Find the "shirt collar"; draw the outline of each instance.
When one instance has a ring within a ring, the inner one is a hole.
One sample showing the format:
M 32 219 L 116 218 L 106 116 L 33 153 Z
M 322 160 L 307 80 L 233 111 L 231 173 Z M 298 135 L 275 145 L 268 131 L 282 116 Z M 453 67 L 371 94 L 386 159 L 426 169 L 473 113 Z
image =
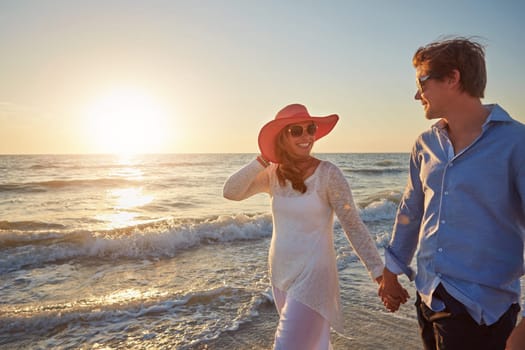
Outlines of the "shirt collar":
M 482 126 L 484 130 L 491 122 L 509 122 L 513 120 L 508 113 L 502 108 L 497 104 L 485 104 L 484 107 L 490 110 L 490 113 L 486 120 Z M 432 125 L 432 128 L 436 128 L 439 131 L 445 131 L 447 127 L 447 122 L 443 119 L 439 119 L 436 123 Z
M 513 120 L 507 112 L 501 107 L 497 104 L 486 104 L 488 105 L 484 105 L 484 107 L 490 110 L 490 113 L 484 125 L 488 124 L 490 122 L 510 122 Z

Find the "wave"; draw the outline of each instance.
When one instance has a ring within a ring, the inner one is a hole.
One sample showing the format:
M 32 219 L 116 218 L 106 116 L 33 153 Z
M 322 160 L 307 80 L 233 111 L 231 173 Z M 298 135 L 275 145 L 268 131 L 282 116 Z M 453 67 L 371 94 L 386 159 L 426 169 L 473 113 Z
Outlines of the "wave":
M 372 202 L 365 208 L 361 212 L 361 217 L 364 222 L 378 221 L 385 220 L 393 221 L 395 217 L 397 210 L 397 204 L 394 202 L 384 198 L 377 201 Z
M 136 185 L 141 181 L 136 180 L 117 178 L 99 178 L 95 179 L 86 179 L 64 180 L 55 180 L 21 183 L 9 183 L 0 185 L 0 192 L 8 192 L 12 191 L 21 192 L 42 192 L 51 189 L 59 189 L 69 187 L 97 187 L 108 188 L 125 185 Z
M 45 189 L 40 187 L 32 186 L 31 184 L 21 183 L 10 183 L 6 184 L 0 184 L 0 193 L 3 192 L 22 192 L 26 193 L 45 192 Z
M 0 271 L 11 271 L 27 267 L 36 267 L 47 264 L 58 263 L 72 259 L 92 258 L 115 259 L 170 258 L 184 250 L 191 249 L 197 246 L 227 242 L 258 239 L 270 237 L 272 232 L 272 221 L 271 214 L 246 214 L 228 215 L 194 218 L 164 219 L 152 220 L 144 224 L 108 230 L 72 230 L 59 223 L 32 221 L 0 221 Z M 401 193 L 388 191 L 383 191 L 368 197 L 358 203 L 361 217 L 366 224 L 382 223 L 394 220 Z
M 381 168 L 372 167 L 368 168 L 343 168 L 343 172 L 346 173 L 352 173 L 373 176 L 375 176 L 387 174 L 399 174 L 408 172 L 407 168 L 403 167 L 395 167 Z
M 358 204 L 362 208 L 366 208 L 372 205 L 375 207 L 376 203 L 380 202 L 385 203 L 390 202 L 397 206 L 401 199 L 403 193 L 397 191 L 384 190 L 386 191 L 379 191 L 360 200 Z
M 224 216 L 203 220 L 165 220 L 137 226 L 104 231 L 48 232 L 0 231 L 0 273 L 44 266 L 50 264 L 57 264 L 75 259 L 89 259 L 93 258 L 113 260 L 124 259 L 156 259 L 173 257 L 182 252 L 203 245 L 268 238 L 272 233 L 272 220 L 270 214 L 250 215 L 241 214 L 234 216 Z M 389 200 L 380 200 L 361 210 L 360 215 L 366 224 L 385 220 L 392 221 L 395 216 L 397 205 Z
M 269 292 L 228 286 L 223 286 L 205 290 L 191 291 L 181 295 L 169 295 L 153 299 L 133 299 L 125 302 L 119 301 L 107 303 L 111 298 L 98 298 L 105 300 L 106 304 L 85 299 L 73 303 L 41 305 L 34 307 L 26 307 L 22 310 L 6 305 L 0 307 L 3 312 L 0 318 L 0 345 L 16 346 L 25 341 L 34 345 L 45 338 L 45 343 L 54 347 L 68 347 L 63 342 L 75 342 L 76 344 L 93 345 L 97 340 L 92 337 L 94 331 L 98 334 L 96 338 L 103 339 L 104 344 L 110 344 L 124 332 L 131 337 L 137 337 L 155 344 L 155 337 L 162 341 L 175 336 L 170 342 L 174 345 L 179 345 L 178 349 L 186 349 L 206 341 L 218 338 L 222 332 L 237 330 L 243 324 L 258 316 L 258 310 L 262 305 L 274 302 L 268 296 Z M 148 322 L 148 334 L 140 327 L 128 327 L 136 322 Z M 210 311 L 218 309 L 226 312 L 219 314 Z M 184 340 L 177 335 L 185 333 Z M 202 327 L 194 327 L 195 322 Z M 66 337 L 63 333 L 69 333 Z
M 83 164 L 77 165 L 57 165 L 56 163 L 50 164 L 35 164 L 27 167 L 27 169 L 34 170 L 57 169 L 73 170 L 82 169 L 122 169 L 133 168 L 137 167 L 142 169 L 143 168 L 165 168 L 188 167 L 202 166 L 205 167 L 213 166 L 217 165 L 217 162 L 209 161 L 198 162 L 198 161 L 193 162 L 189 161 L 184 162 L 175 162 L 153 163 L 150 164 L 146 163 L 141 163 L 136 165 L 130 164 L 117 164 L 113 163 L 103 164 L 87 165 Z
M 64 168 L 63 167 L 55 164 L 37 164 L 27 167 L 32 170 L 50 169 L 60 168 Z
M 376 166 L 389 167 L 393 166 L 394 165 L 398 165 L 399 163 L 400 162 L 389 160 L 383 160 L 375 163 Z
M 90 258 L 94 257 L 111 259 L 128 258 L 152 258 L 173 257 L 181 251 L 203 244 L 212 244 L 218 242 L 226 242 L 258 239 L 270 236 L 272 231 L 272 222 L 270 214 L 256 215 L 239 214 L 234 216 L 223 216 L 201 219 L 163 220 L 135 226 L 104 231 L 51 232 L 0 231 L 0 246 L 2 250 L 0 257 L 0 274 L 4 271 L 11 271 L 26 267 L 37 266 L 80 258 Z
M 164 167 L 170 168 L 179 167 L 196 167 L 196 166 L 200 167 L 200 166 L 208 168 L 213 166 L 217 166 L 221 163 L 217 161 L 187 161 L 185 162 L 172 162 L 164 163 L 152 164 L 152 166 L 165 168 Z
M 66 228 L 64 225 L 56 223 L 50 223 L 38 221 L 16 221 L 12 222 L 6 221 L 0 221 L 0 230 L 12 230 L 29 231 L 52 230 L 60 230 Z

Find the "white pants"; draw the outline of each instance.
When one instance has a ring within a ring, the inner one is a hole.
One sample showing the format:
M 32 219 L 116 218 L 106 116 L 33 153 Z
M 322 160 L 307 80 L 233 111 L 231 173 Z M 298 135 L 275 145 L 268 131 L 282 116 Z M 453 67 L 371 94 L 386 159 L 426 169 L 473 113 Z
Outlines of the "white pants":
M 328 321 L 315 311 L 291 298 L 287 298 L 286 293 L 276 288 L 273 288 L 273 293 L 276 306 L 280 316 L 279 323 L 275 335 L 274 350 L 331 350 L 330 337 L 330 325 Z

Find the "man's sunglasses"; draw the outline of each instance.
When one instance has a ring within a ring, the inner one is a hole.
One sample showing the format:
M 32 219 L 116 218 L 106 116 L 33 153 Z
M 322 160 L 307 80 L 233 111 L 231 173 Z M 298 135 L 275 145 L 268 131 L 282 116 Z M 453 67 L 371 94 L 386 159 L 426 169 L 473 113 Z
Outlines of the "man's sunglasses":
M 430 73 L 430 74 L 416 78 L 416 82 L 417 88 L 420 93 L 422 93 L 424 88 L 425 82 L 431 79 L 435 79 L 440 77 L 439 76 L 432 73 Z
M 287 130 L 289 134 L 293 137 L 299 137 L 303 135 L 304 130 L 306 130 L 306 133 L 311 136 L 314 136 L 317 130 L 317 125 L 313 123 L 311 124 L 310 124 L 304 128 L 302 126 L 298 125 L 294 125 L 290 126 Z

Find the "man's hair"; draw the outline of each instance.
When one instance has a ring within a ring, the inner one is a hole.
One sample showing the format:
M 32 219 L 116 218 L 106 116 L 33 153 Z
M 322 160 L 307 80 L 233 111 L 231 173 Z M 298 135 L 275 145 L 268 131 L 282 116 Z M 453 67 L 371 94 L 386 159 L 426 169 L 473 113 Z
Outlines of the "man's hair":
M 414 67 L 423 66 L 438 79 L 444 79 L 451 75 L 452 71 L 456 69 L 460 72 L 460 89 L 473 97 L 483 98 L 487 80 L 484 46 L 470 39 L 459 37 L 449 39 L 439 40 L 419 48 L 415 53 L 412 60 Z

